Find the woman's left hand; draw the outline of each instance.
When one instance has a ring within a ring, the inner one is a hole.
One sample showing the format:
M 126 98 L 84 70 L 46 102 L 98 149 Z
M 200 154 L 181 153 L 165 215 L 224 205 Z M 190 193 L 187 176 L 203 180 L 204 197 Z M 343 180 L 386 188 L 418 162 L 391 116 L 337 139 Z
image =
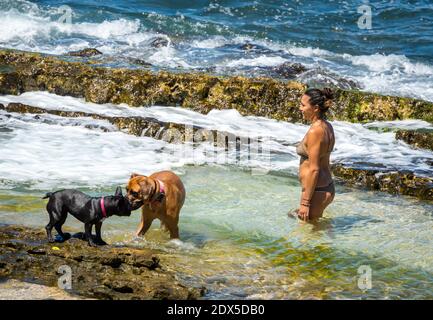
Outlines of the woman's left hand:
M 309 218 L 309 208 L 310 207 L 301 205 L 299 210 L 298 211 L 298 217 L 304 221 L 307 221 Z

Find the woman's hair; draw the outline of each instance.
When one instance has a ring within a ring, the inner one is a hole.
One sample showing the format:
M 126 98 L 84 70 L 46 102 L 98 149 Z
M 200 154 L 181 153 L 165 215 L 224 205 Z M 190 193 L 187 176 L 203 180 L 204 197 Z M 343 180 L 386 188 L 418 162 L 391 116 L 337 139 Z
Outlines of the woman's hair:
M 321 89 L 311 88 L 313 89 L 308 89 L 304 94 L 310 97 L 310 104 L 318 107 L 322 114 L 325 114 L 332 104 L 333 94 L 332 90 L 329 88 L 325 88 Z

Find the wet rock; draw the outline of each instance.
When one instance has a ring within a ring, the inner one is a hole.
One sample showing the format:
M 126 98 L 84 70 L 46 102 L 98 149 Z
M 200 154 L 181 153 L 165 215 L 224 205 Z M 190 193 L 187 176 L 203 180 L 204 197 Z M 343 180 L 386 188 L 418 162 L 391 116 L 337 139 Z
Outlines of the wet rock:
M 332 166 L 333 174 L 344 181 L 345 183 L 364 187 L 371 190 L 376 190 L 395 194 L 413 196 L 423 200 L 433 200 L 433 179 L 426 177 L 420 177 L 408 172 L 386 172 L 379 170 L 372 170 L 356 169 L 344 166 L 340 164 L 336 164 Z
M 149 117 L 116 117 L 104 116 L 91 113 L 72 111 L 50 110 L 18 103 L 10 103 L 6 106 L 0 105 L 0 110 L 4 110 L 10 112 L 25 114 L 36 114 L 33 119 L 45 122 L 40 115 L 45 113 L 63 117 L 89 117 L 100 120 L 106 120 L 123 132 L 137 136 L 144 136 L 172 143 L 182 143 L 187 141 L 192 142 L 213 141 L 217 146 L 227 148 L 227 144 L 235 139 L 235 135 L 227 132 L 214 130 L 209 130 L 198 126 L 194 126 L 171 122 L 165 122 Z M 105 131 L 109 130 L 106 128 L 101 128 Z
M 0 73 L 0 94 L 19 94 L 26 91 L 42 90 L 61 95 L 67 95 L 75 97 L 83 97 L 88 101 L 100 103 L 125 103 L 131 106 L 139 106 L 160 105 L 185 107 L 205 114 L 214 109 L 236 109 L 243 115 L 254 115 L 292 122 L 303 121 L 299 109 L 299 100 L 306 88 L 304 84 L 292 81 L 284 82 L 266 78 L 219 77 L 203 74 L 158 72 L 154 73 L 143 69 L 137 70 L 100 68 L 76 62 L 68 62 L 40 54 L 20 52 L 12 50 L 0 50 L 0 64 L 14 68 L 14 72 Z M 335 89 L 334 105 L 328 118 L 332 120 L 344 120 L 354 122 L 409 119 L 421 119 L 433 123 L 433 103 L 416 99 L 387 96 L 351 90 Z
M 253 52 L 257 54 L 271 54 L 276 52 L 266 47 L 255 44 L 253 44 L 248 42 L 244 44 L 243 44 L 240 46 L 229 44 L 224 45 L 224 47 L 229 48 L 234 48 L 232 47 L 238 48 L 244 51 L 251 52 Z
M 138 65 L 145 67 L 151 67 L 152 65 L 152 64 L 145 61 L 141 59 L 135 58 L 128 58 L 128 61 L 133 64 Z
M 98 55 L 102 55 L 103 53 L 98 50 L 94 48 L 87 48 L 85 49 L 69 52 L 65 55 L 71 56 L 82 57 L 90 57 Z
M 70 267 L 72 272 L 72 289 L 67 292 L 86 297 L 102 299 L 198 299 L 202 294 L 202 288 L 189 288 L 178 282 L 174 274 L 165 269 L 164 262 L 160 263 L 159 259 L 152 250 L 108 246 L 101 248 L 92 248 L 84 245 L 82 240 L 74 238 L 63 243 L 49 244 L 46 240 L 45 231 L 21 226 L 4 226 L 0 227 L 0 280 L 11 279 L 30 281 L 49 286 L 57 286 L 59 278 L 64 274 L 58 267 L 65 266 Z M 19 246 L 11 248 L 8 244 L 15 244 L 19 241 Z
M 274 72 L 281 77 L 287 79 L 293 79 L 299 74 L 306 71 L 306 67 L 301 64 L 297 63 L 292 63 L 286 62 L 276 67 L 272 68 L 273 73 Z
M 150 45 L 155 48 L 159 48 L 168 46 L 169 42 L 166 38 L 159 37 L 157 38 L 156 38 L 150 42 Z
M 242 45 L 241 44 L 240 49 L 247 51 L 251 50 L 256 48 L 256 46 L 250 43 L 246 43 Z
M 405 142 L 418 148 L 426 149 L 431 150 L 433 151 L 433 132 L 425 132 L 413 130 L 397 130 L 396 133 L 396 139 L 402 140 Z
M 317 68 L 304 72 L 300 77 L 299 75 L 298 80 L 308 84 L 311 87 L 317 87 L 321 88 L 325 87 L 338 88 L 346 90 L 354 90 L 361 89 L 361 85 L 356 81 L 352 79 L 345 78 L 338 75 L 330 72 L 321 68 Z

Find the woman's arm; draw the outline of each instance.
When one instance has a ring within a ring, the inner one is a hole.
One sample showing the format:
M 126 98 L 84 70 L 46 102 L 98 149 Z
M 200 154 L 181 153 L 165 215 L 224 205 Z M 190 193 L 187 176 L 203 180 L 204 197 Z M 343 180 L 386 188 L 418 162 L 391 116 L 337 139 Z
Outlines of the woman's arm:
M 320 166 L 320 154 L 323 135 L 323 129 L 319 127 L 310 129 L 307 135 L 306 140 L 308 148 L 308 171 L 303 182 L 304 190 L 301 201 L 301 207 L 299 211 L 299 216 L 305 221 L 307 221 L 309 217 L 309 208 L 314 191 L 316 187 L 319 176 Z

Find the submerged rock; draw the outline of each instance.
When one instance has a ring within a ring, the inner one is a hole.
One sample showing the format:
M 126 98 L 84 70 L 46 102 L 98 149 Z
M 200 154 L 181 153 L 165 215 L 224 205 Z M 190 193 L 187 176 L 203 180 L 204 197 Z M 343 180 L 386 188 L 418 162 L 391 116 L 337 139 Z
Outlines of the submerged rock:
M 243 115 L 263 116 L 279 120 L 294 122 L 303 121 L 299 109 L 299 100 L 307 86 L 298 82 L 284 82 L 266 78 L 219 77 L 202 74 L 160 72 L 156 73 L 144 70 L 115 69 L 94 67 L 78 62 L 68 62 L 41 54 L 21 52 L 10 50 L 0 50 L 0 64 L 13 67 L 14 71 L 6 73 L 0 72 L 0 94 L 18 94 L 28 91 L 42 90 L 61 95 L 67 95 L 75 97 L 83 97 L 88 101 L 99 103 L 125 103 L 131 106 L 147 106 L 151 105 L 182 106 L 205 114 L 214 109 L 236 109 Z M 420 119 L 433 122 L 433 103 L 416 99 L 387 96 L 357 91 L 336 89 L 334 107 L 328 119 L 345 120 L 355 122 L 404 119 Z
M 309 86 L 323 88 L 323 87 L 340 88 L 346 90 L 354 90 L 361 89 L 361 85 L 356 81 L 352 79 L 342 77 L 338 75 L 328 71 L 321 68 L 316 68 L 305 72 L 299 76 L 298 80 L 308 84 Z
M 86 57 L 90 57 L 98 55 L 102 55 L 103 53 L 98 50 L 94 48 L 87 48 L 85 49 L 69 52 L 65 55 L 71 56 Z
M 402 140 L 405 142 L 418 148 L 428 149 L 433 151 L 433 132 L 425 132 L 413 130 L 397 130 L 396 133 L 396 139 Z
M 63 243 L 47 243 L 45 231 L 19 226 L 4 226 L 0 227 L 0 280 L 11 279 L 18 279 L 50 286 L 58 286 L 59 279 L 63 274 L 60 268 L 62 266 L 70 269 L 72 273 L 72 289 L 67 292 L 82 296 L 101 299 L 196 299 L 203 295 L 203 289 L 189 288 L 178 282 L 175 275 L 166 269 L 153 250 L 108 246 L 95 248 L 85 245 L 82 240 L 73 238 Z
M 306 71 L 306 67 L 299 63 L 292 63 L 286 62 L 276 67 L 272 68 L 272 71 L 276 73 L 279 76 L 286 79 L 293 79 L 299 74 Z
M 155 48 L 159 48 L 168 46 L 169 42 L 166 38 L 158 37 L 156 38 L 150 42 L 150 45 Z
M 152 67 L 152 64 L 145 61 L 141 59 L 135 58 L 129 57 L 131 58 L 127 58 L 128 61 L 133 64 L 138 65 L 145 67 Z
M 393 194 L 407 195 L 416 197 L 423 200 L 433 200 L 433 178 L 415 176 L 412 172 L 385 172 L 378 170 L 374 170 L 356 169 L 344 166 L 340 164 L 334 164 L 332 168 L 333 173 L 336 177 L 340 178 L 349 184 L 365 187 L 371 190 L 377 190 L 387 192 Z
M 116 117 L 106 116 L 90 113 L 74 111 L 50 110 L 18 103 L 10 103 L 6 106 L 0 105 L 0 110 L 24 114 L 35 114 L 34 120 L 41 120 L 40 114 L 50 114 L 63 117 L 89 117 L 96 119 L 109 121 L 113 125 L 123 132 L 137 136 L 144 136 L 172 143 L 193 142 L 214 141 L 217 146 L 227 148 L 229 141 L 235 141 L 236 137 L 235 135 L 227 132 L 207 129 L 197 126 L 187 125 L 179 123 L 161 121 L 150 117 Z M 105 131 L 108 131 L 108 128 L 100 128 Z

